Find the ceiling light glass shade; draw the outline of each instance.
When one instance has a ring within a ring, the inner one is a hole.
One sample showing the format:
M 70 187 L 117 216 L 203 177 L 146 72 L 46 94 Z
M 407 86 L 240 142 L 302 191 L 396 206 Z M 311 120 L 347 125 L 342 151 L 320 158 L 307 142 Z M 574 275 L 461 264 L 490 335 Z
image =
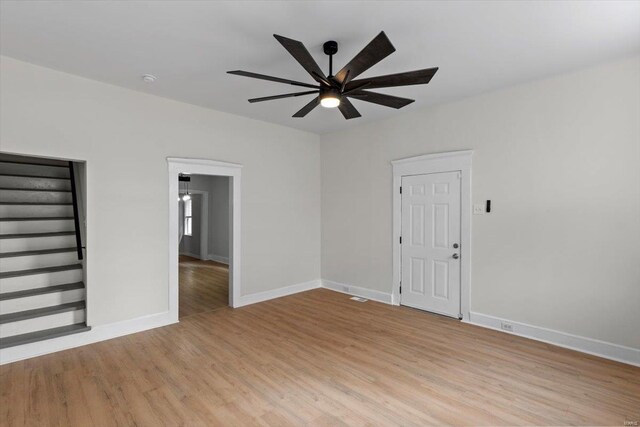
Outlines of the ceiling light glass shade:
M 187 201 L 191 199 L 191 196 L 188 194 L 184 194 L 182 197 L 183 202 L 184 201 Z
M 320 103 L 323 107 L 328 108 L 334 108 L 340 106 L 340 96 L 338 92 L 333 90 L 324 92 L 320 96 Z

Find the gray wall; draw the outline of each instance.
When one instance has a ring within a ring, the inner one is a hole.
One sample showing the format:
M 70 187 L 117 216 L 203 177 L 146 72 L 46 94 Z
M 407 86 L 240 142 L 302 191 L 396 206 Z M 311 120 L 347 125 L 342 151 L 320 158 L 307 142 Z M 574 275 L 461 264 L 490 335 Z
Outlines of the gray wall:
M 214 256 L 220 258 L 228 259 L 229 255 L 229 232 L 230 228 L 229 195 L 229 177 L 214 176 L 209 178 L 210 182 L 209 205 L 209 256 Z
M 229 252 L 229 232 L 230 228 L 229 207 L 229 178 L 221 176 L 190 175 L 191 179 L 189 186 L 190 190 L 206 191 L 208 195 L 208 244 L 208 254 L 202 254 L 200 242 L 201 216 L 201 210 L 202 196 L 198 194 L 193 194 L 194 199 L 193 208 L 194 228 L 192 237 L 184 236 L 180 246 L 180 253 L 194 255 L 202 259 L 213 259 L 219 261 L 228 262 Z M 180 188 L 184 190 L 184 183 L 181 183 Z

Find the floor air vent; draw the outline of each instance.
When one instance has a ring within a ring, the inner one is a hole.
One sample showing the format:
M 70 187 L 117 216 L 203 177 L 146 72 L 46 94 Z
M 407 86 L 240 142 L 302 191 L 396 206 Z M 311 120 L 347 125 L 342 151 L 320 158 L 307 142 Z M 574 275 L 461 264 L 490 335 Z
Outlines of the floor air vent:
M 367 299 L 355 296 L 354 296 L 349 299 L 359 302 L 366 302 L 369 300 Z

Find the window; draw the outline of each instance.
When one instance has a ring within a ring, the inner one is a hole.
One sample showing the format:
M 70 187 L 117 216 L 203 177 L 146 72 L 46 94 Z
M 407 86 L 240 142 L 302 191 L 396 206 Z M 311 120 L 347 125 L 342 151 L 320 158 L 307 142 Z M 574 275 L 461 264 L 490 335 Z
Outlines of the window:
M 191 198 L 185 201 L 184 202 L 184 213 L 185 211 L 184 220 L 184 235 L 188 236 L 192 236 L 192 200 Z

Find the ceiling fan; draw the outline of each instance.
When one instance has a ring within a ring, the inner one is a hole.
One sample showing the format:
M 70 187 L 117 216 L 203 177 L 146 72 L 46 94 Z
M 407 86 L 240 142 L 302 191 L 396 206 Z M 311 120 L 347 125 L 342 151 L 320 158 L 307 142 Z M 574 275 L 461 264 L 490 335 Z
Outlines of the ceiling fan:
M 311 76 L 317 84 L 311 84 L 239 70 L 227 72 L 231 74 L 277 82 L 313 89 L 313 90 L 249 99 L 251 103 L 308 95 L 317 95 L 310 102 L 292 116 L 295 117 L 304 117 L 319 104 L 327 108 L 338 107 L 346 120 L 362 116 L 347 98 L 356 99 L 398 109 L 413 102 L 415 100 L 368 91 L 364 89 L 371 89 L 422 84 L 428 84 L 437 71 L 437 67 L 381 76 L 354 80 L 359 75 L 395 51 L 383 30 L 361 51 L 335 75 L 333 75 L 333 56 L 338 50 L 337 41 L 329 41 L 323 44 L 324 53 L 329 56 L 329 76 L 325 75 L 304 45 L 298 41 L 274 34 L 274 36 L 282 45 Z

